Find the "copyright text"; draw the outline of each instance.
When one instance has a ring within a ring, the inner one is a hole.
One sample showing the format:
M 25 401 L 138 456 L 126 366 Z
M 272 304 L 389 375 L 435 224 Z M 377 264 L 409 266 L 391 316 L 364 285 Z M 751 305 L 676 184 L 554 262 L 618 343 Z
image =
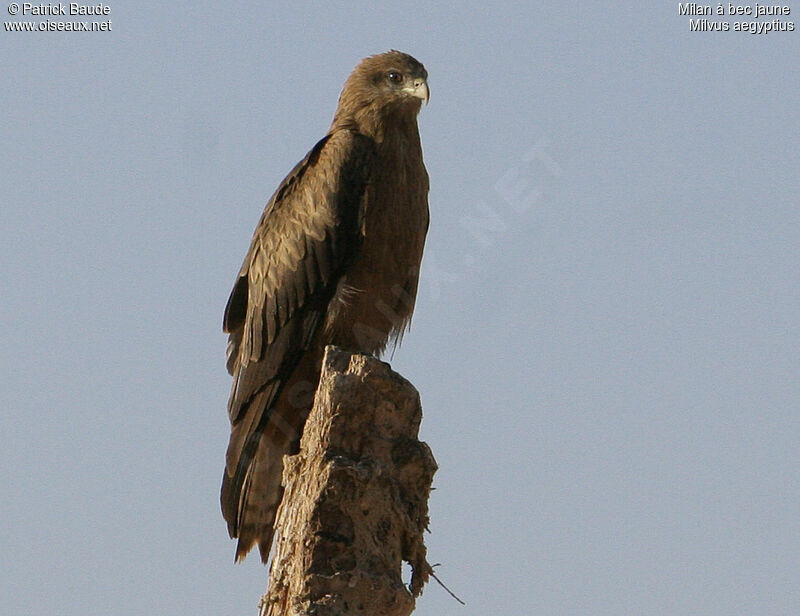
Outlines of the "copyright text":
M 60 15 L 81 16 L 97 16 L 110 14 L 111 10 L 111 6 L 100 3 L 96 5 L 86 5 L 78 3 L 70 3 L 66 5 L 60 2 L 58 3 L 35 4 L 33 3 L 11 3 L 8 7 L 8 11 L 11 15 L 34 16 L 55 16 Z

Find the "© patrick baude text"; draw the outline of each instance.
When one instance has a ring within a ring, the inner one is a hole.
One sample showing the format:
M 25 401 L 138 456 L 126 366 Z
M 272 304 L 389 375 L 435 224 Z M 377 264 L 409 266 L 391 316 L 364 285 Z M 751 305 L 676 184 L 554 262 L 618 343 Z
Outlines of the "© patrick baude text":
M 60 3 L 33 4 L 35 3 L 13 3 L 8 7 L 9 13 L 13 15 L 32 16 L 56 16 L 60 15 L 81 16 L 93 16 L 108 15 L 111 10 L 111 6 L 100 3 L 93 5 L 86 5 L 78 3 L 70 3 L 66 4 Z
M 740 5 L 732 3 L 719 3 L 715 6 L 696 3 L 678 3 L 678 15 L 689 16 L 689 31 L 726 31 L 744 32 L 755 34 L 766 34 L 776 32 L 792 32 L 796 29 L 794 22 L 781 19 L 791 14 L 791 8 L 786 5 L 766 5 L 762 4 L 748 5 Z M 738 19 L 734 21 L 713 19 L 719 16 L 731 16 Z M 753 19 L 764 18 L 758 21 Z

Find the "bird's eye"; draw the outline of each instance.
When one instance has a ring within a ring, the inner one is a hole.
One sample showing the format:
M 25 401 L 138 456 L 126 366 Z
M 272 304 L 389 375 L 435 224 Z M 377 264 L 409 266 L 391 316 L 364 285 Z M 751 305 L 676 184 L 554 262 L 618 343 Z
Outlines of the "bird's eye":
M 402 80 L 402 76 L 399 72 L 395 71 L 390 71 L 387 75 L 388 78 L 391 82 L 396 84 L 401 82 Z

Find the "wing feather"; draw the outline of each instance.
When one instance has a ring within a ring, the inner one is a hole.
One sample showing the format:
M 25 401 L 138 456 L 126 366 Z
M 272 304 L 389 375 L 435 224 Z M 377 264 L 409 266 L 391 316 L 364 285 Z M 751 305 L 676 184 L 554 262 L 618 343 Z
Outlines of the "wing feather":
M 360 221 L 363 215 L 365 189 L 369 179 L 374 150 L 372 140 L 352 131 L 338 131 L 323 138 L 289 174 L 271 198 L 259 223 L 225 311 L 223 329 L 229 333 L 228 367 L 234 377 L 228 408 L 232 426 L 222 493 L 223 508 L 232 536 L 236 536 L 247 490 L 243 489 L 262 434 L 269 422 L 272 407 L 314 336 L 341 277 L 357 253 L 361 242 Z

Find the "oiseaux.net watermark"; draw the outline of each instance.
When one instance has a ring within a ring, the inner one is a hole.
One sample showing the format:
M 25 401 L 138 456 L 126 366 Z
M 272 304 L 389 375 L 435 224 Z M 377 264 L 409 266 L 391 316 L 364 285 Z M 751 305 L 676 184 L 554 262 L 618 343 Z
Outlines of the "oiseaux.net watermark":
M 5 30 L 11 32 L 105 32 L 112 31 L 112 20 L 108 19 L 83 20 L 82 17 L 93 17 L 98 18 L 111 16 L 111 6 L 103 3 L 93 4 L 71 3 L 21 3 L 13 2 L 7 5 L 7 11 L 9 15 L 23 18 L 22 20 L 4 22 Z

